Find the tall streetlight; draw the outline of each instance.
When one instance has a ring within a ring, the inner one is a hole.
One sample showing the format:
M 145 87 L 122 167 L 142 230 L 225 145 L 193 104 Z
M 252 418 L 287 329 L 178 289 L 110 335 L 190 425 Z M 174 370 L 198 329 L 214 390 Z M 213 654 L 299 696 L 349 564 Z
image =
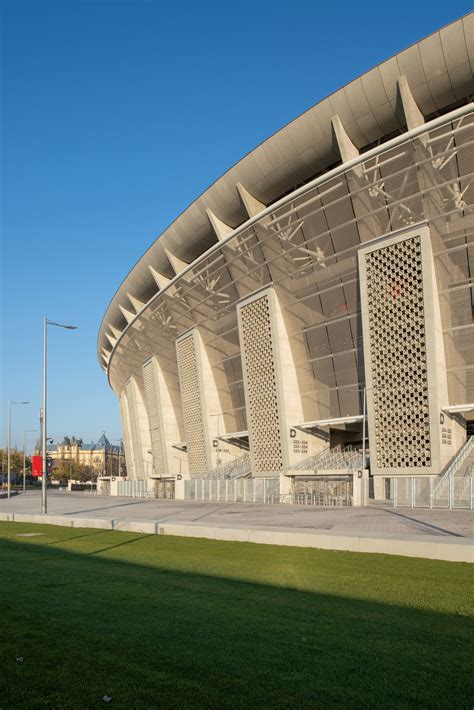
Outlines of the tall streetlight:
M 118 454 L 118 475 L 120 478 L 121 474 L 121 458 L 123 446 L 123 438 L 119 438 L 115 439 L 111 439 L 111 441 L 114 441 L 119 442 L 119 446 L 113 448 L 117 448 L 119 449 Z M 113 458 L 112 456 L 111 477 L 113 474 Z
M 223 412 L 219 412 L 219 413 L 208 415 L 211 417 L 216 417 L 217 421 L 217 433 L 216 442 L 217 448 L 216 471 L 216 479 L 219 479 L 219 470 L 220 458 L 219 454 L 220 450 L 219 443 L 219 435 L 220 437 L 219 428 L 219 423 L 220 417 Z
M 367 409 L 367 386 L 362 386 L 364 387 L 352 388 L 347 391 L 351 392 L 355 392 L 362 393 L 363 400 L 362 429 L 362 470 L 366 469 L 365 468 L 366 462 L 366 431 Z
M 121 460 L 123 445 L 123 440 L 124 439 L 120 438 L 119 443 L 119 449 L 118 468 L 118 476 L 120 479 L 121 475 Z
M 35 432 L 38 430 L 34 429 L 29 429 L 31 430 L 24 430 L 23 454 L 23 492 L 25 495 L 26 491 L 26 434 L 31 432 Z
M 8 436 L 7 467 L 8 471 L 7 476 L 7 498 L 9 499 L 11 496 L 11 409 L 12 405 L 25 405 L 30 403 L 26 401 L 13 401 L 9 400 L 8 411 Z
M 42 513 L 47 514 L 47 412 L 46 408 L 47 400 L 47 326 L 50 325 L 70 330 L 76 330 L 76 326 L 62 324 L 50 321 L 45 316 L 44 321 L 43 361 L 43 391 L 42 422 L 42 509 Z
M 362 468 L 365 469 L 366 449 L 366 438 L 368 438 L 366 432 L 367 408 L 367 391 L 385 390 L 388 388 L 383 385 L 368 388 L 365 386 L 362 387 L 349 389 L 348 391 L 353 392 L 362 392 L 363 398 L 363 416 L 362 449 Z

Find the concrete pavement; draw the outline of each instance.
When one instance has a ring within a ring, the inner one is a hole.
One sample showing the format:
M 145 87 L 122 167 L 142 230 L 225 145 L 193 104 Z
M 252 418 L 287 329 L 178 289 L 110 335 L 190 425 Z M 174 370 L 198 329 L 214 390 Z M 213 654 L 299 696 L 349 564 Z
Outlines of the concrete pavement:
M 126 530 L 150 533 L 180 535 L 257 542 L 396 554 L 473 562 L 474 515 L 472 511 L 460 510 L 397 509 L 380 507 L 358 508 L 312 508 L 300 506 L 165 500 L 149 500 L 109 497 L 62 491 L 48 491 L 48 515 L 42 517 L 40 493 L 30 491 L 7 500 L 0 500 L 0 520 L 10 520 Z

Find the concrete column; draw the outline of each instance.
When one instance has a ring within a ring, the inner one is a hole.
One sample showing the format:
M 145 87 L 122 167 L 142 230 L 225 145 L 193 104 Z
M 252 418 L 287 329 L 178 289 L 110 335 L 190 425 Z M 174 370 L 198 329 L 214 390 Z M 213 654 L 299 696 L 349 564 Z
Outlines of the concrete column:
M 363 507 L 368 505 L 369 495 L 369 473 L 367 469 L 364 469 L 361 473 L 361 477 L 359 477 L 359 472 L 357 471 L 353 473 L 353 507 Z
M 120 406 L 122 430 L 127 474 L 128 478 L 132 479 L 136 478 L 134 459 L 132 453 L 131 432 L 129 410 L 126 392 L 124 389 L 120 395 Z
M 398 78 L 398 87 L 408 130 L 412 130 L 424 124 L 425 120 L 423 115 L 416 103 L 407 80 L 406 76 L 403 75 Z
M 179 452 L 172 446 L 181 440 L 178 423 L 178 415 L 174 402 L 174 394 L 170 390 L 157 357 L 151 357 L 143 366 L 144 392 L 150 430 L 150 436 L 153 455 L 153 473 L 158 476 L 165 476 L 179 471 L 184 472 L 188 469 L 186 457 L 180 454 L 181 463 L 175 459 Z
M 131 438 L 131 451 L 133 462 L 134 479 L 144 479 L 152 475 L 152 466 L 151 445 L 149 425 L 147 414 L 143 400 L 142 394 L 137 384 L 136 380 L 132 376 L 126 386 Z

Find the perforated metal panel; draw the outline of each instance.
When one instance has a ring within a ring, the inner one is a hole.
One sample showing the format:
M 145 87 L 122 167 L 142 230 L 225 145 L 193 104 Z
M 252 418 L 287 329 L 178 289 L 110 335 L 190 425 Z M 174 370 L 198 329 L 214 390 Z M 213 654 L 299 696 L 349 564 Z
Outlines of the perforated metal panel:
M 164 450 L 164 443 L 162 434 L 161 407 L 159 386 L 156 369 L 158 365 L 153 357 L 144 364 L 142 369 L 143 373 L 144 389 L 146 403 L 149 423 L 152 452 L 153 458 L 153 470 L 156 475 L 167 475 L 167 467 L 166 454 Z
M 283 466 L 282 441 L 279 413 L 274 351 L 272 337 L 269 296 L 266 294 L 240 307 L 241 343 L 247 403 L 247 413 L 251 435 L 253 474 L 258 475 L 264 472 L 273 472 L 281 470 Z
M 421 236 L 416 236 L 370 252 L 365 256 L 367 287 L 367 310 L 368 314 L 375 442 L 371 442 L 371 449 L 375 448 L 378 468 L 414 468 L 431 466 L 431 454 L 427 358 L 426 349 Z
M 136 386 L 134 380 L 130 379 L 126 387 L 128 406 L 131 436 L 131 445 L 135 475 L 137 479 L 141 479 L 145 478 L 143 455 L 138 414 Z
M 202 410 L 202 400 L 199 377 L 198 362 L 194 332 L 176 342 L 180 383 L 187 448 L 189 468 L 191 475 L 204 474 L 210 467 L 206 453 L 206 443 Z

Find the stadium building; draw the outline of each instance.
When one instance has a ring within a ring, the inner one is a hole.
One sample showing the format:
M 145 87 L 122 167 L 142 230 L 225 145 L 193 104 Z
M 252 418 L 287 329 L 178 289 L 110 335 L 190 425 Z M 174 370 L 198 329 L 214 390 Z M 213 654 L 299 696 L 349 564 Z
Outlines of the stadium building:
M 185 210 L 151 246 L 120 285 L 103 318 L 98 341 L 99 361 L 120 404 L 128 477 L 132 480 L 153 480 L 154 492 L 176 480 L 176 496 L 254 501 L 299 493 L 357 504 L 362 499 L 355 482 L 370 475 L 370 495 L 380 498 L 393 495 L 393 481 L 416 477 L 430 486 L 469 456 L 474 409 L 474 103 L 474 14 L 470 14 L 424 39 L 362 75 L 300 115 L 233 166 Z

